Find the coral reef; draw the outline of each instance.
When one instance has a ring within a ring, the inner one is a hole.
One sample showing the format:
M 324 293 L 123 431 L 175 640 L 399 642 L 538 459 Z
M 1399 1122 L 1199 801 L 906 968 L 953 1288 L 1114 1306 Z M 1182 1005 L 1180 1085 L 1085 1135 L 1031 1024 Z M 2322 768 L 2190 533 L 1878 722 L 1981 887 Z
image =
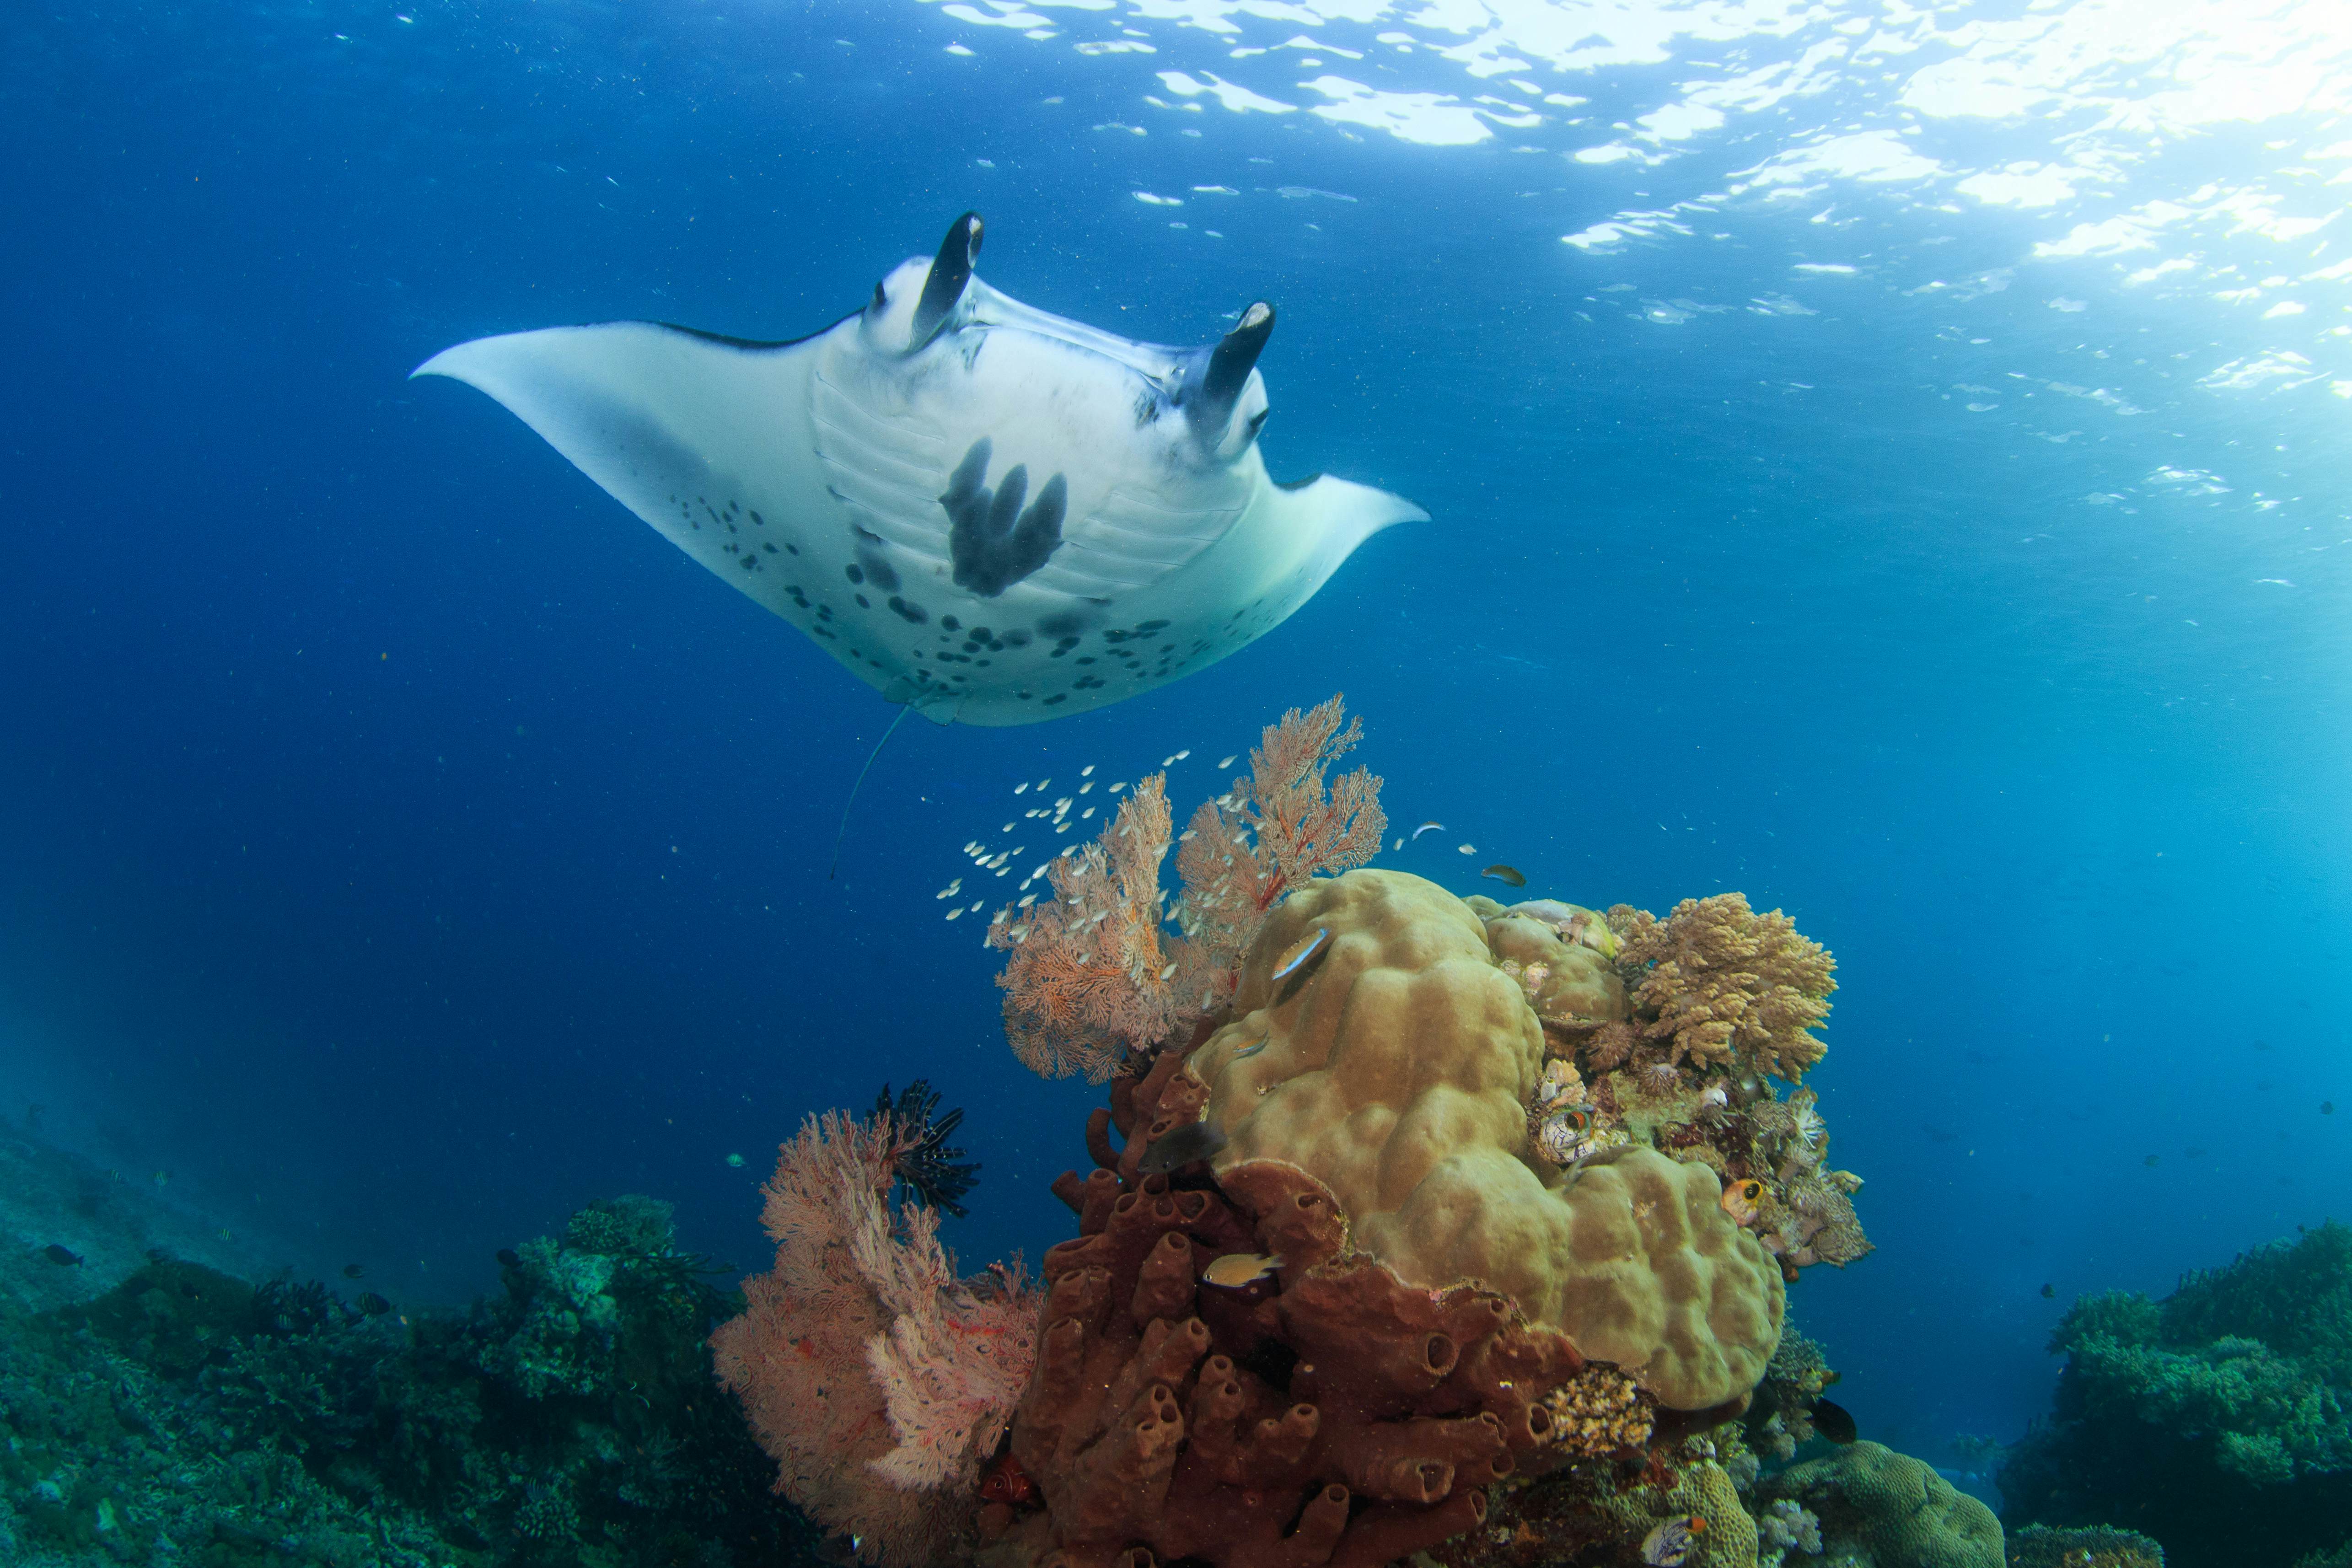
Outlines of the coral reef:
M 891 1108 L 860 1120 L 834 1110 L 805 1121 L 765 1188 L 764 1226 L 779 1245 L 772 1270 L 745 1281 L 745 1310 L 711 1337 L 719 1378 L 738 1395 L 763 1447 L 778 1462 L 777 1488 L 823 1526 L 850 1538 L 863 1561 L 911 1568 L 935 1561 L 971 1521 L 981 1465 L 993 1453 L 1034 1360 L 1037 1302 L 1017 1266 L 963 1281 L 937 1238 L 938 1211 L 919 1203 L 906 1204 L 894 1217 L 886 1200 L 899 1173 L 898 1159 L 922 1128 L 901 1129 Z
M 1273 911 L 1250 951 L 1228 1022 L 1190 1054 L 1187 1075 L 1205 1090 L 1205 1115 L 1227 1139 L 1213 1164 L 1220 1183 L 1252 1163 L 1282 1162 L 1310 1173 L 1332 1190 L 1358 1243 L 1410 1285 L 1438 1289 L 1472 1280 L 1507 1296 L 1533 1321 L 1562 1331 L 1587 1357 L 1615 1363 L 1667 1408 L 1696 1410 L 1739 1399 L 1758 1382 L 1779 1338 L 1782 1279 L 1759 1244 L 1725 1214 L 1716 1174 L 1644 1148 L 1622 1148 L 1570 1172 L 1553 1168 L 1531 1146 L 1527 1109 L 1543 1074 L 1544 1034 L 1521 986 L 1496 965 L 1479 914 L 1430 882 L 1403 874 L 1360 869 L 1301 889 Z M 1312 964 L 1277 981 L 1276 959 L 1319 929 L 1328 935 Z M 1147 1118 L 1143 1142 L 1167 1131 Z
M 1687 1568 L 1758 1568 L 1760 1535 L 1706 1437 L 1691 1437 L 1653 1454 L 1655 1465 L 1624 1466 L 1588 1462 L 1524 1484 L 1515 1480 L 1496 1489 L 1484 1528 L 1446 1542 L 1425 1555 L 1438 1568 L 1611 1568 L 1641 1562 L 1640 1542 L 1669 1519 L 1699 1519 L 1698 1548 L 1687 1561 Z
M 1794 1501 L 1816 1519 L 1825 1563 L 1848 1568 L 2005 1568 L 2000 1522 L 1982 1502 L 1955 1489 L 1927 1463 L 1864 1440 L 1764 1479 L 1756 1490 L 1766 1506 Z
M 1998 1478 L 2008 1518 L 2062 1526 L 2119 1525 L 2143 1531 L 2161 1542 L 2176 1568 L 2216 1568 L 2258 1561 L 2281 1562 L 2338 1543 L 2352 1503 L 2352 1229 L 2330 1222 L 2295 1239 L 2254 1249 L 2223 1268 L 2189 1275 L 2165 1300 L 2118 1291 L 2077 1300 L 2053 1332 L 2052 1350 L 2065 1356 L 2051 1418 L 2013 1447 Z
M 2007 1568 L 2164 1568 L 2165 1555 L 2158 1542 L 2136 1532 L 2105 1528 L 2058 1529 L 2034 1525 L 2006 1534 Z M 2352 1568 L 2352 1562 L 2340 1564 L 2313 1558 L 2297 1568 Z
M 1036 1360 L 1003 1447 L 987 1458 L 979 1500 L 938 1488 L 927 1527 L 907 1515 L 873 1528 L 949 1552 L 965 1542 L 992 1568 L 1139 1568 L 1176 1559 L 1213 1568 L 1361 1568 L 1422 1552 L 1446 1564 L 1625 1563 L 1653 1537 L 1691 1531 L 1695 1568 L 1750 1568 L 1818 1552 L 1822 1530 L 1801 1500 L 1760 1500 L 1764 1535 L 1738 1492 L 1760 1467 L 1738 1418 L 1765 1384 L 1752 1436 L 1792 1454 L 1832 1374 L 1805 1341 L 1779 1362 L 1786 1285 L 1811 1262 L 1846 1263 L 1867 1250 L 1813 1093 L 1793 1081 L 1819 1058 L 1832 965 L 1777 911 L 1759 916 L 1737 894 L 1683 903 L 1663 921 L 1622 908 L 1611 917 L 1554 900 L 1460 900 L 1422 879 L 1365 869 L 1385 825 L 1370 773 L 1328 774 L 1360 735 L 1336 700 L 1265 730 L 1247 778 L 1201 808 L 1181 837 L 1170 932 L 1158 877 L 1170 840 L 1163 776 L 1146 780 L 1097 841 L 1043 868 L 1054 893 L 1000 910 L 987 941 L 1004 952 L 1007 1036 L 1033 1068 L 1113 1080 L 1087 1132 L 1094 1169 L 1056 1181 L 1080 1234 L 1047 1254 Z M 785 1470 L 819 1519 L 839 1526 L 845 1493 L 874 1485 L 839 1458 L 831 1479 Z M 844 1449 L 823 1432 L 838 1415 L 821 1403 L 805 1420 L 809 1456 Z M 865 1454 L 883 1443 L 870 1413 L 858 1427 Z M 852 1310 L 836 1336 L 872 1331 Z
M 197 1264 L 160 1258 L 93 1301 L 30 1316 L 0 1310 L 0 1561 L 52 1563 L 188 1563 L 215 1568 L 303 1563 L 396 1568 L 590 1567 L 814 1562 L 815 1534 L 767 1490 L 769 1468 L 728 1403 L 712 1397 L 706 1333 L 732 1303 L 704 1281 L 702 1259 L 676 1250 L 665 1205 L 625 1197 L 582 1210 L 562 1233 L 517 1247 L 499 1294 L 464 1312 L 362 1310 L 316 1284 L 271 1279 L 257 1288 Z
M 1288 710 L 1251 752 L 1251 773 L 1196 811 L 1177 857 L 1181 892 L 1171 911 L 1159 880 L 1172 826 L 1162 773 L 1140 781 L 1097 841 L 1048 862 L 1049 899 L 1024 898 L 998 910 L 985 941 L 1009 956 L 999 976 L 1008 1042 L 1024 1064 L 1044 1076 L 1107 1080 L 1130 1055 L 1181 1032 L 1232 994 L 1235 964 L 1275 900 L 1314 878 L 1362 865 L 1376 852 L 1386 820 L 1379 804 L 1381 779 L 1361 767 L 1327 784 L 1328 767 L 1359 741 L 1360 720 L 1341 727 L 1342 700 L 1338 695 L 1309 711 Z
M 1739 894 L 1682 902 L 1664 921 L 1621 905 L 1604 923 L 1590 910 L 1546 899 L 1505 908 L 1482 897 L 1465 900 L 1484 921 L 1497 966 L 1521 982 L 1554 1056 L 1572 1065 L 1591 1127 L 1577 1148 L 1597 1150 L 1629 1142 L 1652 1144 L 1679 1161 L 1707 1165 L 1727 1186 L 1755 1180 L 1762 1189 L 1738 1206 L 1738 1218 L 1779 1261 L 1785 1279 L 1820 1261 L 1842 1267 L 1871 1250 L 1851 1200 L 1862 1179 L 1829 1165 L 1829 1135 L 1813 1090 L 1799 1086 L 1780 1099 L 1773 1079 L 1792 1080 L 1821 1056 L 1822 1043 L 1808 1032 L 1826 1016 L 1833 962 L 1823 949 L 1801 937 L 1780 911 L 1757 916 Z

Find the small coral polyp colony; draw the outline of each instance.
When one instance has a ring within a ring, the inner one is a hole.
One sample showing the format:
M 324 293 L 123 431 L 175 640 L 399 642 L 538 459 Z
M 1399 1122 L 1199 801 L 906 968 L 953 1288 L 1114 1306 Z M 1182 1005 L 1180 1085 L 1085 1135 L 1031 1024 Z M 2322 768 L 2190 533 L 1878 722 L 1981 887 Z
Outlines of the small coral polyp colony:
M 1360 734 L 1336 700 L 1267 729 L 1243 777 L 1173 837 L 1163 775 L 1143 779 L 1097 842 L 1052 863 L 1052 892 L 994 916 L 1008 1040 L 1033 1069 L 1110 1083 L 1084 1135 L 1091 1167 L 1056 1181 L 1079 1234 L 1045 1253 L 1036 1288 L 1016 1268 L 959 1281 L 920 1204 L 888 1213 L 892 1151 L 917 1138 L 890 1117 L 812 1120 L 767 1190 L 779 1264 L 718 1341 L 721 1365 L 782 1468 L 782 1488 L 869 1561 L 908 1567 L 961 1554 L 1080 1568 L 1192 1560 L 1226 1568 L 1363 1567 L 1442 1548 L 1445 1562 L 1774 1563 L 1814 1525 L 1799 1501 L 1742 1503 L 1764 1453 L 1792 1453 L 1828 1372 L 1784 1326 L 1785 1286 L 1814 1263 L 1845 1264 L 1868 1249 L 1804 1073 L 1820 1060 L 1832 965 L 1827 952 L 1734 893 L 1683 903 L 1668 914 L 1457 896 L 1420 877 L 1367 868 L 1386 827 L 1373 774 L 1328 775 Z M 1181 890 L 1170 905 L 1160 875 L 1173 846 Z

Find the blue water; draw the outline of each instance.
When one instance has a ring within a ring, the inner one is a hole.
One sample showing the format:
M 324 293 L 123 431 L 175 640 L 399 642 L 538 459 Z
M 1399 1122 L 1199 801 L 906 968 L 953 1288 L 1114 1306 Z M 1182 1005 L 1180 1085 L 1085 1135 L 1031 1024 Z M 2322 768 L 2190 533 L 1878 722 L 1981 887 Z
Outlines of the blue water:
M 1561 898 L 1649 906 L 1736 887 L 1834 949 L 1843 983 L 1815 1085 L 1878 1252 L 1792 1292 L 1866 1433 L 1933 1458 L 1956 1433 L 2012 1437 L 2047 1400 L 2046 1330 L 2077 1291 L 2148 1289 L 2346 1208 L 2352 1075 L 2346 1073 L 2347 824 L 2345 299 L 2325 226 L 2342 58 L 2192 115 L 2141 52 L 1998 114 L 1916 112 L 1900 92 L 2025 6 L 1957 7 L 1909 47 L 1690 138 L 1643 141 L 1642 121 L 1690 87 L 1858 37 L 1840 16 L 1520 65 L 1539 88 L 1591 100 L 1457 144 L 1314 114 L 1305 51 L 1240 56 L 1308 31 L 1352 79 L 1466 103 L 1517 89 L 1376 35 L 1419 21 L 1325 15 L 1053 9 L 1045 39 L 922 5 L 17 5 L 0 23 L 0 296 L 11 305 L 0 446 L 0 1105 L 116 1166 L 151 1168 L 306 1271 L 360 1258 L 417 1300 L 462 1300 L 494 1279 L 493 1250 L 621 1190 L 675 1199 L 686 1244 L 758 1266 L 757 1181 L 803 1114 L 925 1075 L 962 1106 L 982 1185 L 950 1237 L 968 1266 L 1067 1233 L 1044 1182 L 1080 1159 L 1085 1087 L 1034 1080 L 1005 1050 L 981 933 L 931 897 L 1006 817 L 1013 783 L 1096 763 L 1129 778 L 1171 752 L 1180 810 L 1285 707 L 1346 691 L 1393 820 L 1450 828 L 1381 862 L 1475 889 L 1471 840 Z M 1265 449 L 1278 477 L 1328 470 L 1410 495 L 1435 519 L 1376 537 L 1286 626 L 1211 670 L 1108 710 L 1018 731 L 904 727 L 857 800 L 839 879 L 825 876 L 837 813 L 891 710 L 789 626 L 716 583 L 477 393 L 405 373 L 453 342 L 538 325 L 642 316 L 763 338 L 831 322 L 968 206 L 990 222 L 982 273 L 1016 298 L 1139 338 L 1205 342 L 1251 298 L 1278 302 Z M 1845 170 L 1735 190 L 1740 174 L 1857 127 L 1883 126 L 1940 172 Z M 2084 142 L 2140 151 L 2040 206 L 1970 194 L 1968 176 L 2078 155 Z M 1215 73 L 1292 110 L 1232 111 L 1159 72 Z M 2063 242 L 2164 201 L 2136 249 Z M 1562 242 L 1629 212 L 1675 217 L 1612 246 Z M 1129 27 L 1157 53 L 1079 52 Z M 2143 94 L 2154 129 L 2108 113 Z

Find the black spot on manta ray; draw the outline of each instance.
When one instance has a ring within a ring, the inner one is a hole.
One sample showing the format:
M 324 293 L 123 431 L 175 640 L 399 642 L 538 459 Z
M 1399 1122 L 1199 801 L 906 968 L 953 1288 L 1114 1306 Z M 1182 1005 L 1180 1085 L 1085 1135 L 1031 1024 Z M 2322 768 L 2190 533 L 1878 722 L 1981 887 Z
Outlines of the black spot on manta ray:
M 992 492 L 984 483 L 992 447 L 989 437 L 976 439 L 950 477 L 948 489 L 939 500 L 950 521 L 950 552 L 955 584 L 983 597 L 994 597 L 1042 567 L 1059 546 L 1067 501 L 1066 479 L 1058 472 L 1047 479 L 1026 508 L 1028 476 L 1024 464 L 1007 470 Z

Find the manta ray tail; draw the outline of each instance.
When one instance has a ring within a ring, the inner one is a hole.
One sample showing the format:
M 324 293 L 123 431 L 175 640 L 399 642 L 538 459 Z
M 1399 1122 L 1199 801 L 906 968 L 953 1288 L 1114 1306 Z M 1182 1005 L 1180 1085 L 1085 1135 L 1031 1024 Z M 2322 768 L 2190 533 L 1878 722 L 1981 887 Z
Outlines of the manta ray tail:
M 902 704 L 867 757 L 854 784 L 838 825 L 832 863 L 828 872 L 828 880 L 835 879 L 850 814 L 864 781 L 884 747 L 908 713 L 914 710 L 912 704 Z

